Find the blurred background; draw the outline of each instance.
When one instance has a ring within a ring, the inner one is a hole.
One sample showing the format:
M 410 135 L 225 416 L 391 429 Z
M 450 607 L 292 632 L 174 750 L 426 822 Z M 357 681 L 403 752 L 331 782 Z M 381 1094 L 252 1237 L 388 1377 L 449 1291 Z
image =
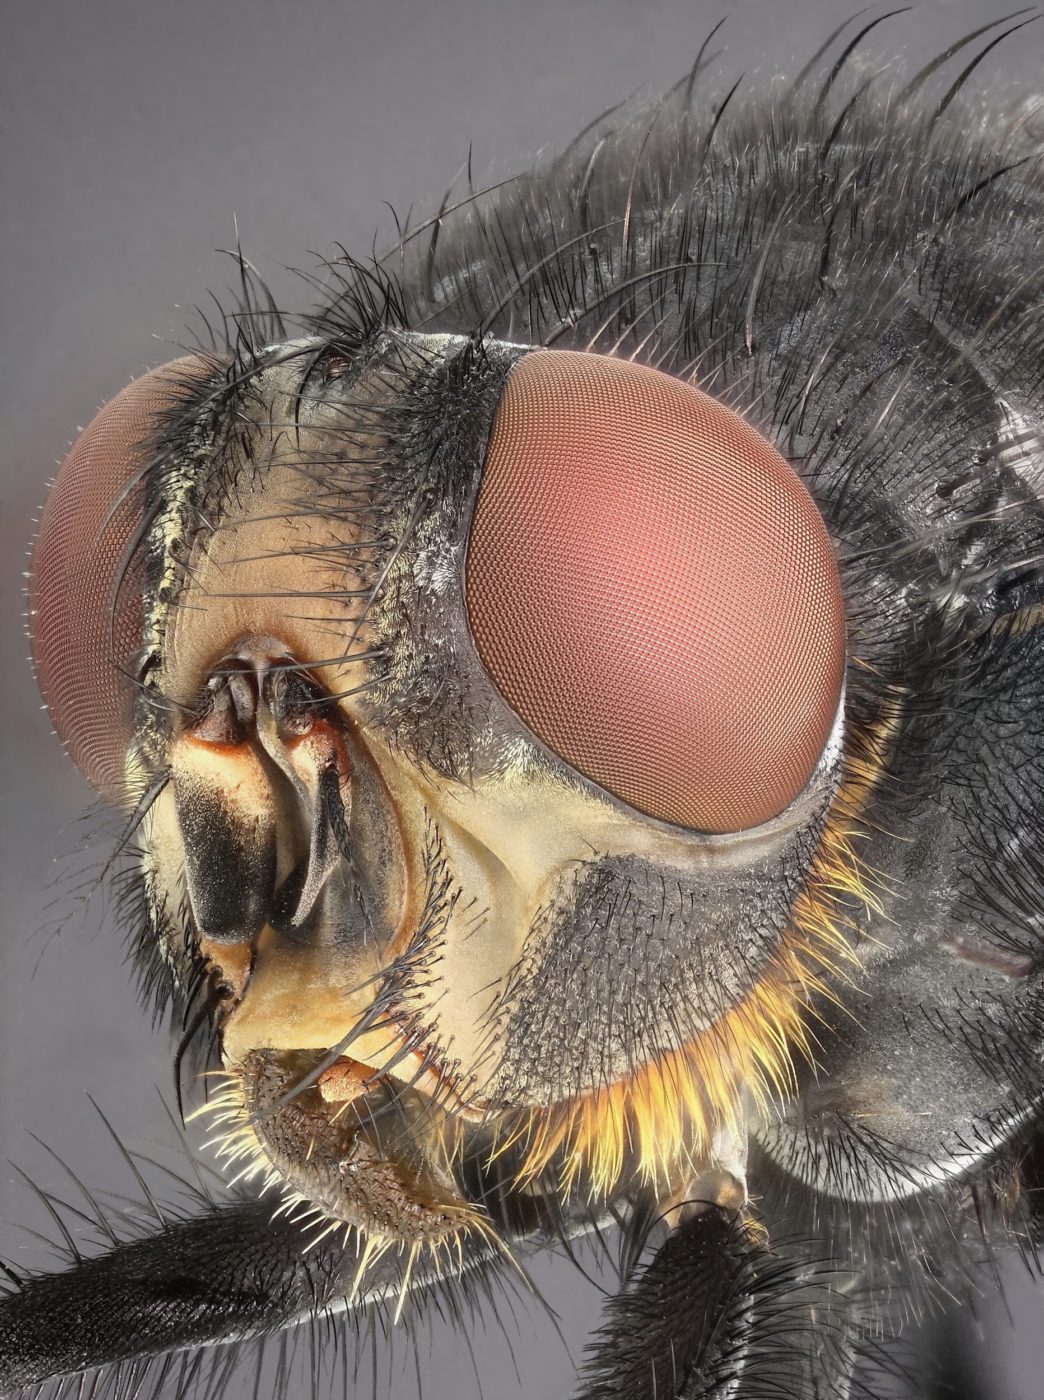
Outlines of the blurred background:
M 22 625 L 24 555 L 46 484 L 78 428 L 132 376 L 171 357 L 212 289 L 219 297 L 234 273 L 224 249 L 237 238 L 285 305 L 308 300 L 284 267 L 307 267 L 339 243 L 363 255 L 390 236 L 388 210 L 433 207 L 470 153 L 477 186 L 552 154 L 605 108 L 633 94 L 655 95 L 682 75 L 725 8 L 689 0 L 184 0 L 174 5 L 125 0 L 4 0 L 0 96 L 5 172 L 0 197 L 0 341 L 3 696 L 0 901 L 0 1153 L 44 1181 L 60 1179 L 35 1132 L 94 1188 L 132 1192 L 133 1184 L 85 1091 L 131 1145 L 156 1154 L 172 1136 L 156 1088 L 170 1099 L 170 1047 L 135 1004 L 122 963 L 121 940 L 101 899 L 83 903 L 93 856 L 68 856 L 96 826 L 89 793 L 51 733 L 29 671 Z M 548 1260 L 536 1276 L 559 1325 L 532 1303 L 473 1326 L 474 1372 L 465 1341 L 438 1329 L 420 1364 L 427 1396 L 462 1393 L 554 1400 L 570 1392 L 572 1369 L 601 1303 L 599 1288 L 565 1260 Z M 945 1321 L 942 1354 L 968 1400 L 1038 1400 L 1044 1388 L 1044 1305 L 1035 1282 L 1013 1267 L 1005 1304 L 986 1286 L 980 1308 Z M 857 8 L 830 0 L 738 0 L 716 40 L 722 91 L 742 72 L 748 92 L 801 65 L 834 25 Z M 977 26 L 1016 7 L 990 0 L 922 4 L 882 25 L 863 47 L 905 71 Z M 978 72 L 981 89 L 1007 95 L 1042 87 L 1043 22 L 997 48 Z M 0 1253 L 37 1259 L 39 1247 L 17 1227 L 47 1228 L 42 1209 L 11 1168 L 0 1170 Z M 408 1396 L 417 1381 L 380 1355 L 385 1393 Z

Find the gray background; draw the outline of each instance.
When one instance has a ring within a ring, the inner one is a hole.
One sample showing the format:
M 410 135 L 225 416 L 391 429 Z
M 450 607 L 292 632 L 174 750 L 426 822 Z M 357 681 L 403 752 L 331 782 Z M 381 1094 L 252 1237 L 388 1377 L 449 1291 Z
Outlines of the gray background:
M 472 147 L 476 181 L 499 177 L 558 147 L 601 110 L 637 90 L 652 95 L 683 74 L 721 8 L 687 0 L 535 0 L 362 1 L 182 0 L 178 4 L 119 0 L 39 0 L 2 6 L 0 77 L 3 159 L 0 315 L 2 422 L 2 686 L 0 1005 L 0 1148 L 43 1180 L 59 1177 L 27 1130 L 39 1133 L 93 1185 L 119 1192 L 131 1185 L 84 1092 L 90 1090 L 123 1135 L 138 1146 L 168 1134 L 155 1090 L 170 1085 L 169 1047 L 137 1008 L 121 965 L 120 941 L 98 900 L 82 910 L 70 872 L 84 863 L 54 860 L 78 846 L 89 794 L 50 733 L 27 668 L 21 618 L 24 551 L 45 483 L 78 427 L 133 375 L 170 357 L 196 304 L 231 280 L 232 268 L 215 250 L 240 238 L 283 299 L 303 298 L 279 267 L 305 265 L 338 242 L 365 254 L 378 227 L 389 233 L 385 201 L 399 210 L 436 203 Z M 826 0 L 734 4 L 719 41 L 722 77 L 745 70 L 748 89 L 802 62 L 832 25 L 857 7 Z M 993 1337 L 988 1369 L 999 1397 L 1038 1397 L 1044 1366 L 1042 1298 L 1019 1277 L 1009 1293 L 1018 1342 L 991 1295 L 981 1310 Z M 870 46 L 908 65 L 1013 5 L 969 1 L 925 5 L 884 25 Z M 567 1395 L 571 1361 L 550 1322 L 532 1305 L 507 1324 L 528 1395 Z M 574 1354 L 597 1311 L 599 1292 L 566 1263 L 541 1269 L 540 1279 Z M 1044 23 L 1023 32 L 986 61 L 981 81 L 1002 93 L 1039 82 L 1044 60 Z M 504 1361 L 506 1342 L 492 1323 L 475 1341 L 485 1399 L 522 1393 Z M 427 1371 L 429 1396 L 449 1395 L 471 1370 L 460 1339 L 441 1338 Z M 42 1225 L 42 1214 L 8 1170 L 0 1174 L 0 1221 Z M 37 1248 L 11 1224 L 0 1231 L 0 1246 L 17 1257 L 37 1258 Z M 408 1379 L 392 1382 L 394 1394 L 409 1394 Z M 974 1322 L 963 1317 L 957 1334 L 972 1335 Z

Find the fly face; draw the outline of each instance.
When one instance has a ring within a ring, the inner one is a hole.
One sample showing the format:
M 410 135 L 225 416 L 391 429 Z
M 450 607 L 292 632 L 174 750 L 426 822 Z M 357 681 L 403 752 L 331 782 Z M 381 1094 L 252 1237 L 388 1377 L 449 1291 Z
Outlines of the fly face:
M 606 1196 L 641 1179 L 666 1196 L 715 1166 L 715 1149 L 790 1073 L 781 1045 L 797 1032 L 801 984 L 832 951 L 794 928 L 793 902 L 810 874 L 839 770 L 845 609 L 831 540 L 808 488 L 766 438 L 695 386 L 621 359 L 399 332 L 345 351 L 313 340 L 270 347 L 247 369 L 197 357 L 155 374 L 104 411 L 73 450 L 56 493 L 118 435 L 132 445 L 113 469 L 146 501 L 107 588 L 142 627 L 122 669 L 137 668 L 137 695 L 114 688 L 112 746 L 87 769 L 116 776 L 141 807 L 142 866 L 156 938 L 182 995 L 202 977 L 219 1040 L 225 1149 L 347 1224 L 403 1237 L 439 1235 L 468 1218 L 459 1163 L 493 1153 L 499 1179 L 530 1182 L 550 1172 Z M 45 519 L 36 560 L 37 665 L 58 726 L 78 754 L 86 751 L 51 636 L 73 631 L 48 573 L 65 537 Z M 138 407 L 152 388 L 169 395 L 164 424 Z M 95 630 L 100 659 L 117 626 Z
M 1039 1156 L 1044 893 L 1041 428 L 1042 198 L 1037 164 L 1005 155 L 932 115 L 872 103 L 867 85 L 830 117 L 833 73 L 810 111 L 798 99 L 761 116 L 776 135 L 766 148 L 738 116 L 697 134 L 687 106 L 586 137 L 559 163 L 409 234 L 384 263 L 333 265 L 327 304 L 263 338 L 249 291 L 234 345 L 182 360 L 125 391 L 87 430 L 63 467 L 40 528 L 30 594 L 37 672 L 56 726 L 88 778 L 126 808 L 147 915 L 138 950 L 145 981 L 171 994 L 187 1029 L 177 1056 L 218 1070 L 207 1113 L 224 1157 L 335 1241 L 291 1238 L 279 1216 L 244 1208 L 227 1272 L 251 1285 L 207 1338 L 261 1331 L 366 1292 L 407 1292 L 417 1256 L 443 1277 L 499 1245 L 622 1219 L 635 1236 L 660 1212 L 676 1227 L 646 1273 L 616 1302 L 591 1366 L 593 1394 L 821 1394 L 852 1369 L 852 1349 L 991 1244 L 1027 1231 Z M 256 1244 L 308 1297 L 252 1289 Z M 807 1349 L 825 1315 L 841 1338 L 832 1352 Z M 186 1244 L 186 1257 L 210 1259 L 209 1219 Z M 757 1211 L 775 1235 L 771 1257 L 748 1225 Z M 377 1256 L 398 1247 L 408 1261 L 394 1278 Z

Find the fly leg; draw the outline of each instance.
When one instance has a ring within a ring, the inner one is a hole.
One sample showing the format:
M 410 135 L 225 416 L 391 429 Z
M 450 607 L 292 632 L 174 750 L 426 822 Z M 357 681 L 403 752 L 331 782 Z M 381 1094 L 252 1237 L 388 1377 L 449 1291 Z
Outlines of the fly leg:
M 310 1233 L 284 1214 L 274 1216 L 271 1200 L 242 1200 L 193 1218 L 173 1221 L 158 1231 L 94 1257 L 81 1259 L 63 1272 L 27 1277 L 0 1299 L 0 1394 L 6 1396 L 55 1378 L 184 1349 L 261 1336 L 331 1311 L 395 1297 L 403 1283 L 401 1258 L 393 1251 L 375 1259 L 356 1288 L 361 1265 L 354 1249 L 345 1249 L 340 1237 L 309 1249 Z M 493 1251 L 485 1241 L 464 1237 L 458 1262 L 462 1272 L 482 1264 Z M 418 1268 L 412 1284 L 425 1282 Z
M 737 1213 L 713 1204 L 681 1220 L 631 1287 L 610 1301 L 584 1367 L 579 1400 L 751 1400 L 769 1394 L 801 1400 L 846 1400 L 855 1359 L 846 1322 L 846 1304 L 829 1269 L 810 1257 L 766 1249 Z

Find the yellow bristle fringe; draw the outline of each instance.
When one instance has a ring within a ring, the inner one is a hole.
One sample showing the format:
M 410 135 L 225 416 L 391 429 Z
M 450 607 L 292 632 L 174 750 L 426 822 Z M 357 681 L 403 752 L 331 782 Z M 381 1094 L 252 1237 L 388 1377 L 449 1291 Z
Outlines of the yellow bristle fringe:
M 794 902 L 792 921 L 757 985 L 733 1008 L 694 1040 L 641 1066 L 619 1081 L 549 1110 L 537 1110 L 503 1129 L 490 1155 L 494 1157 L 521 1144 L 522 1154 L 515 1185 L 523 1188 L 553 1167 L 561 1190 L 572 1190 L 582 1178 L 589 1197 L 607 1196 L 620 1187 L 629 1161 L 642 1184 L 665 1191 L 709 1152 L 715 1136 L 721 1129 L 740 1131 L 746 1100 L 762 1115 L 796 1087 L 795 1055 L 814 1065 L 813 1033 L 806 1024 L 811 996 L 817 994 L 838 1000 L 823 979 L 859 969 L 847 935 L 853 925 L 844 908 L 853 902 L 879 914 L 881 878 L 861 861 L 854 844 L 864 832 L 858 816 L 882 773 L 885 742 L 897 723 L 902 698 L 896 695 L 886 718 L 871 731 L 850 738 L 843 780 L 831 808 L 806 885 Z

